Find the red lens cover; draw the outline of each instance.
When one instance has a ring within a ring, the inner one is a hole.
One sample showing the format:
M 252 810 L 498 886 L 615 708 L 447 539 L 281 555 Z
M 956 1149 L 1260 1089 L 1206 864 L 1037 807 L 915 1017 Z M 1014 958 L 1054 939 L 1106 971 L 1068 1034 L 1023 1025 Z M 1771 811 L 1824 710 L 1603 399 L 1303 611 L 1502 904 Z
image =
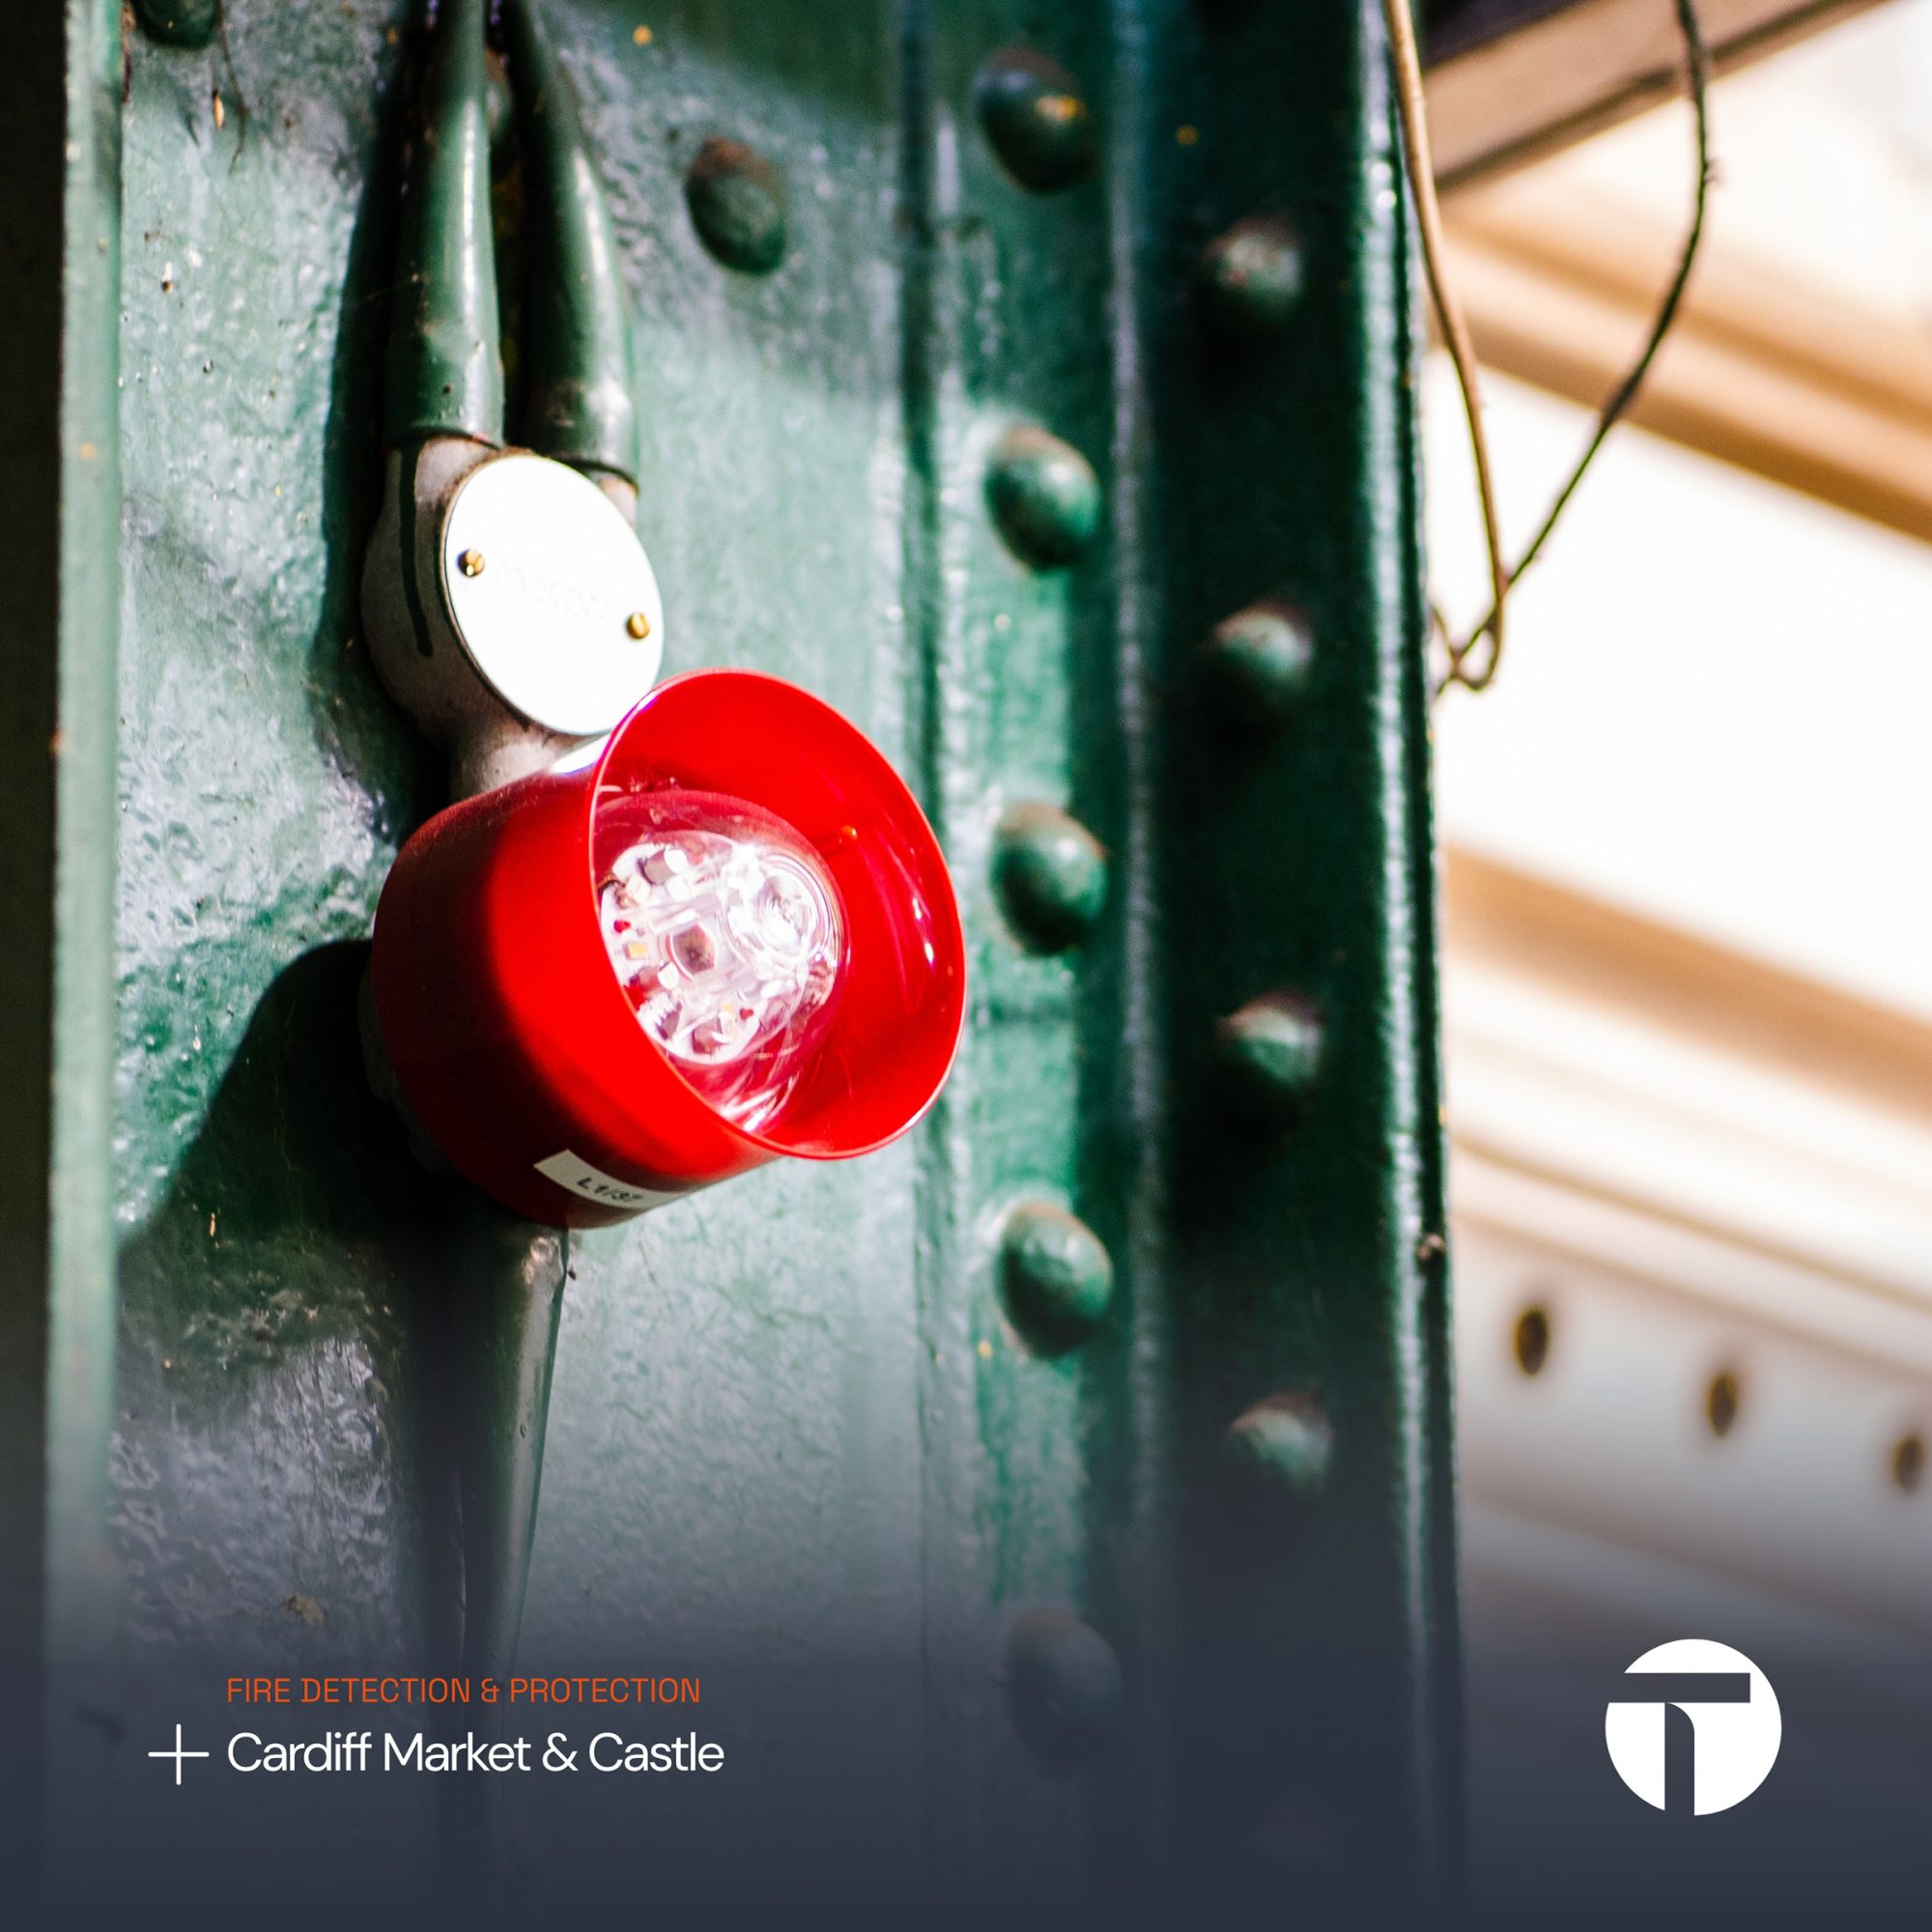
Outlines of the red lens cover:
M 661 685 L 618 725 L 594 766 L 536 776 L 452 807 L 423 827 L 399 855 L 377 910 L 373 971 L 378 1020 L 408 1106 L 461 1172 L 513 1210 L 565 1226 L 600 1225 L 781 1154 L 830 1160 L 867 1152 L 905 1132 L 936 1096 L 955 1051 L 964 1014 L 964 941 L 945 859 L 916 802 L 878 750 L 837 712 L 799 688 L 756 672 L 693 671 Z M 820 1042 L 782 1105 L 755 1130 L 731 1122 L 705 1098 L 644 1030 L 611 965 L 598 912 L 598 828 L 637 794 L 683 791 L 742 800 L 796 829 L 835 883 L 845 925 L 841 983 Z

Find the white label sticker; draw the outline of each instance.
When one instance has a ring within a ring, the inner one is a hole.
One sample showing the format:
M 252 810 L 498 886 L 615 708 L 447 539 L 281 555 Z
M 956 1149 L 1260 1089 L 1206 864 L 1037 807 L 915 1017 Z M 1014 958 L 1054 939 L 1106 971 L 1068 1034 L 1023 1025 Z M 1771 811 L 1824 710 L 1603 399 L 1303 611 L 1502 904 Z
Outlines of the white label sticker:
M 618 1179 L 594 1167 L 567 1149 L 535 1163 L 536 1170 L 553 1181 L 585 1200 L 615 1208 L 641 1210 L 681 1198 L 676 1194 L 646 1189 Z

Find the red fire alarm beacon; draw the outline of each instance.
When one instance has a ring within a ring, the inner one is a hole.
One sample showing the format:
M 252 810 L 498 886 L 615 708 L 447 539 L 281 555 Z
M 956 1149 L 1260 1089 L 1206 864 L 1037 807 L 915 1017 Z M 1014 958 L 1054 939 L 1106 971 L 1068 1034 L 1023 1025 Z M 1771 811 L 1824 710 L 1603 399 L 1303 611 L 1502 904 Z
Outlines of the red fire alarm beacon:
M 828 1160 L 866 1153 L 903 1133 L 931 1103 L 951 1065 L 962 1025 L 965 971 L 960 919 L 940 847 L 912 796 L 878 751 L 837 712 L 800 689 L 759 673 L 711 669 L 668 680 L 628 713 L 591 764 L 529 776 L 456 804 L 424 826 L 401 852 L 378 905 L 372 967 L 376 1017 L 404 1105 L 458 1170 L 506 1208 L 541 1222 L 581 1228 L 610 1224 L 781 1155 Z

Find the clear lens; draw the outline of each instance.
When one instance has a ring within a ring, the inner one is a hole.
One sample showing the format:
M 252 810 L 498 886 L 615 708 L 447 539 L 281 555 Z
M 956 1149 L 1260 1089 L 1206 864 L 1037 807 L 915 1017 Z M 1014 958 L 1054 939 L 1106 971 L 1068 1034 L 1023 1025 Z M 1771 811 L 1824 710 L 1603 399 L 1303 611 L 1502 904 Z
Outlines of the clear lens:
M 597 822 L 600 920 L 612 967 L 644 1030 L 713 1106 L 740 1125 L 755 1130 L 772 1119 L 796 1088 L 833 1015 L 845 951 L 845 923 L 836 886 L 813 848 L 782 818 L 733 797 L 672 789 L 612 798 L 600 807 Z

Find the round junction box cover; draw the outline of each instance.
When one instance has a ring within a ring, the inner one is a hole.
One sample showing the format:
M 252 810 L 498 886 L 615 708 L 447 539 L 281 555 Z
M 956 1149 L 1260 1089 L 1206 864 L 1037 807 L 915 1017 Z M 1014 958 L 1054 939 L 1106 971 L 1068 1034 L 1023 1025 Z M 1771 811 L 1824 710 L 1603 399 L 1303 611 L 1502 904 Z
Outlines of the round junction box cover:
M 519 451 L 486 461 L 460 483 L 444 521 L 440 557 L 443 587 L 458 633 L 482 677 L 508 705 L 539 726 L 564 736 L 591 736 L 609 732 L 652 686 L 663 655 L 663 611 L 659 588 L 647 556 L 628 520 L 598 485 L 579 471 L 550 459 Z

